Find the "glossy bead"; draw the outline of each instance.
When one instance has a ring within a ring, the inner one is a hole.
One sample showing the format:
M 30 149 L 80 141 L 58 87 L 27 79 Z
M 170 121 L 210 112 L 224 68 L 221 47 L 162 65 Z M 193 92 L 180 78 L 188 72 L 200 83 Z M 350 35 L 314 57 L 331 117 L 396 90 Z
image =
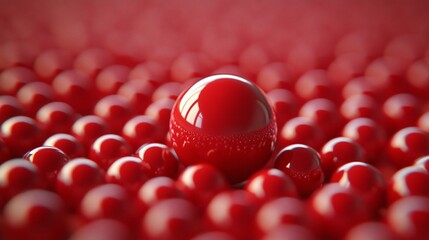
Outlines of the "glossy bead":
M 328 79 L 326 71 L 321 69 L 312 69 L 303 74 L 300 78 L 298 78 L 295 84 L 295 91 L 298 97 L 304 100 L 309 100 L 319 98 L 324 98 L 336 101 L 336 94 L 334 94 L 334 87 Z
M 18 116 L 7 119 L 1 126 L 1 135 L 6 145 L 9 149 L 12 157 L 21 157 L 28 151 L 42 144 L 45 136 L 40 127 L 34 120 L 28 117 L 22 116 Z
M 34 62 L 34 70 L 37 75 L 42 79 L 47 82 L 51 82 L 54 77 L 62 71 L 71 68 L 72 61 L 71 57 L 68 52 L 62 50 L 56 49 L 50 49 L 43 52 L 37 56 Z
M 205 164 L 198 164 L 187 167 L 180 175 L 177 180 L 177 187 L 183 192 L 186 197 L 199 206 L 205 207 L 212 198 L 219 192 L 228 188 L 228 183 L 224 177 L 216 168 L 211 165 Z
M 155 143 L 150 143 L 141 146 L 135 153 L 136 156 L 141 159 L 144 171 L 145 174 L 150 177 L 163 176 L 167 176 L 172 178 L 176 178 L 178 174 L 179 166 L 179 162 L 175 153 L 171 151 L 169 147 L 163 144 Z
M 33 163 L 37 168 L 42 178 L 48 184 L 48 188 L 54 185 L 57 175 L 63 166 L 70 160 L 68 156 L 58 148 L 46 146 L 38 147 L 26 153 L 23 158 Z
M 160 201 L 151 207 L 143 217 L 142 225 L 142 229 L 145 239 L 160 239 L 171 240 L 176 239 L 180 240 L 189 239 L 198 228 L 199 223 L 198 222 L 199 218 L 197 208 L 187 200 L 174 198 Z
M 106 182 L 110 183 L 114 183 L 122 186 L 131 193 L 136 193 L 143 183 L 147 180 L 147 176 L 145 174 L 144 167 L 140 158 L 129 156 L 123 157 L 118 159 L 111 164 L 106 173 Z
M 0 124 L 12 117 L 16 116 L 23 115 L 23 110 L 21 105 L 15 97 L 11 96 L 3 95 L 4 96 L 0 96 Z
M 178 99 L 177 98 L 184 89 L 184 84 L 179 83 L 175 82 L 166 82 L 168 83 L 163 83 L 163 84 L 156 88 L 152 95 L 152 101 L 154 102 L 159 100 L 168 98 L 174 100 Z
M 10 239 L 22 240 L 29 239 L 44 239 L 49 240 L 62 239 L 67 236 L 67 231 L 65 217 L 66 217 L 62 199 L 54 193 L 44 190 L 29 190 L 17 195 L 8 202 L 3 211 L 3 219 L 6 230 L 6 236 Z
M 0 199 L 0 208 L 2 208 L 4 203 L 11 199 L 14 196 L 20 193 L 33 188 L 40 186 L 40 175 L 35 165 L 29 162 L 22 159 L 12 159 L 6 162 L 5 162 L 0 165 L 0 193 L 2 197 Z
M 425 186 L 428 186 L 429 182 L 429 172 L 419 167 L 414 166 L 410 166 L 401 169 L 394 174 L 391 178 L 388 183 L 387 191 L 387 196 L 389 204 L 391 204 L 399 199 L 411 196 L 422 196 L 429 197 L 429 189 Z
M 130 240 L 132 239 L 130 231 L 128 226 L 116 220 L 106 218 L 104 219 L 100 219 L 86 224 L 75 230 L 68 240 L 92 240 L 96 239 L 115 240 Z
M 210 67 L 211 63 L 209 58 L 205 55 L 200 53 L 188 52 L 184 52 L 186 53 L 181 54 L 172 62 L 171 69 L 171 76 L 172 80 L 179 82 L 185 82 L 185 81 L 195 77 L 202 77 L 210 72 Z
M 137 80 L 127 82 L 120 87 L 117 94 L 121 96 L 132 106 L 133 112 L 139 114 L 143 114 L 151 102 L 151 95 L 154 90 L 152 89 L 154 88 L 151 84 L 147 82 L 143 82 L 137 79 Z
M 314 99 L 307 102 L 301 107 L 299 112 L 299 116 L 307 118 L 313 120 L 316 124 L 323 132 L 326 137 L 331 138 L 337 136 L 343 124 L 342 118 L 334 102 L 327 99 L 319 98 L 318 99 Z
M 371 86 L 370 80 L 364 77 L 357 77 L 347 82 L 342 89 L 342 95 L 344 99 L 346 99 L 355 95 L 367 95 L 376 99 L 380 98 L 379 94 L 378 96 L 376 88 L 372 85 Z
M 122 130 L 122 137 L 131 145 L 133 149 L 137 150 L 141 146 L 148 143 L 152 143 L 157 142 L 161 143 L 163 139 L 162 131 L 159 125 L 155 121 L 148 117 L 144 115 L 137 115 L 132 118 L 128 121 L 127 121 Z
M 58 133 L 70 133 L 71 128 L 78 116 L 74 110 L 69 105 L 62 102 L 52 102 L 47 104 L 42 107 L 37 111 L 36 118 L 40 125 L 49 136 Z
M 256 204 L 250 194 L 242 190 L 231 190 L 218 193 L 208 204 L 206 211 L 206 216 L 213 229 L 218 230 L 225 231 L 230 234 L 239 239 L 247 239 L 253 235 L 253 230 L 248 228 L 248 227 L 256 213 Z
M 124 139 L 118 135 L 112 134 L 107 134 L 99 137 L 94 142 L 91 146 L 89 153 L 89 158 L 94 161 L 103 169 L 107 170 L 111 164 L 119 158 L 132 155 L 132 149 Z
M 305 204 L 302 200 L 294 198 L 286 197 L 281 197 L 272 200 L 262 205 L 257 212 L 255 217 L 255 221 L 256 225 L 263 235 L 269 233 L 273 231 L 281 226 L 294 224 L 306 226 L 309 224 L 309 218 L 307 208 Z
M 152 61 L 146 61 L 143 63 L 141 63 L 132 68 L 129 74 L 129 79 L 132 80 L 138 80 L 142 82 L 146 82 L 150 83 L 153 87 L 157 87 L 168 79 L 167 74 L 168 70 L 165 66 L 158 62 Z
M 350 189 L 335 183 L 325 185 L 312 195 L 309 204 L 309 209 L 313 223 L 313 227 L 319 236 L 331 239 L 341 239 L 347 232 L 352 227 L 369 219 L 368 209 L 366 208 L 362 199 L 357 193 Z
M 37 81 L 37 78 L 33 71 L 27 68 L 23 67 L 13 67 L 2 71 L 0 74 L 0 91 L 2 94 L 11 95 L 16 95 L 16 94 L 20 89 L 21 88 L 28 83 Z
M 34 116 L 39 109 L 46 104 L 52 102 L 54 99 L 54 92 L 52 88 L 49 84 L 42 82 L 32 82 L 25 85 L 17 92 L 16 96 L 18 100 L 23 107 L 25 113 L 30 116 Z
M 280 197 L 297 197 L 298 195 L 297 189 L 292 179 L 288 175 L 277 169 L 273 168 L 271 169 L 264 169 L 257 172 L 252 175 L 246 183 L 244 189 L 255 196 L 263 202 Z
M 370 209 L 373 213 L 377 213 L 378 210 L 385 205 L 386 184 L 379 170 L 371 165 L 365 163 L 359 162 L 350 162 L 339 167 L 334 173 L 331 178 L 330 182 L 337 183 L 345 187 L 354 189 L 358 193 L 361 195 L 363 200 L 366 205 L 366 208 Z
M 382 107 L 383 114 L 385 118 L 385 123 L 394 131 L 407 127 L 414 126 L 416 123 L 421 113 L 421 108 L 419 100 L 415 96 L 408 94 L 403 93 L 392 96 L 385 101 Z
M 425 156 L 424 156 L 417 159 L 416 160 L 414 164 L 414 166 L 420 167 L 424 169 L 429 172 L 429 155 Z
M 429 133 L 425 132 L 418 128 L 414 127 L 408 127 L 400 130 L 393 135 L 388 146 L 388 150 L 389 160 L 394 164 L 400 167 L 408 166 L 413 164 L 416 159 L 422 156 L 429 154 Z
M 89 190 L 84 196 L 81 201 L 80 208 L 80 213 L 82 217 L 85 221 L 92 221 L 97 219 L 101 219 L 105 218 L 114 219 L 125 223 L 129 219 L 132 209 L 130 197 L 127 192 L 124 188 L 118 185 L 114 184 L 103 184 Z
M 49 146 L 57 148 L 64 152 L 67 156 L 71 159 L 79 157 L 84 157 L 85 153 L 84 149 L 80 142 L 74 137 L 71 135 L 59 133 L 60 134 L 55 134 L 46 139 L 44 143 L 43 142 L 43 146 Z
M 344 239 L 347 240 L 360 240 L 364 239 L 371 240 L 378 240 L 382 239 L 399 240 L 398 238 L 390 228 L 386 224 L 382 222 L 369 221 L 357 225 L 351 229 L 349 230 Z
M 82 143 L 87 150 L 93 143 L 97 138 L 108 133 L 108 127 L 106 121 L 101 118 L 97 116 L 93 115 L 88 115 L 78 118 L 72 126 L 71 133 L 78 141 Z
M 95 80 L 95 87 L 100 94 L 100 96 L 106 96 L 116 94 L 118 90 L 123 84 L 127 82 L 130 70 L 128 67 L 121 65 L 111 65 L 101 70 L 97 76 Z
M 338 137 L 330 140 L 322 147 L 320 151 L 321 165 L 326 179 L 328 180 L 336 169 L 345 164 L 351 162 L 364 162 L 366 161 L 363 148 L 359 144 L 353 140 L 349 138 L 343 137 Z
M 91 189 L 95 187 L 104 183 L 104 174 L 100 168 L 96 163 L 91 160 L 84 158 L 75 158 L 70 161 L 63 166 L 57 175 L 55 188 L 56 192 L 60 195 L 69 206 L 75 209 L 79 206 L 81 200 L 86 193 Z
M 124 98 L 118 95 L 109 95 L 99 100 L 94 107 L 94 115 L 98 116 L 104 119 L 109 126 L 111 131 L 116 134 L 120 133 L 125 123 L 130 119 L 132 115 L 132 111 L 131 106 L 128 102 L 126 102 Z
M 160 201 L 166 199 L 174 198 L 178 198 L 182 197 L 182 193 L 177 186 L 176 181 L 168 177 L 161 177 L 155 177 L 148 180 L 142 185 L 137 194 L 138 200 L 147 207 L 151 206 Z
M 429 198 L 427 197 L 412 196 L 399 200 L 390 206 L 387 210 L 386 217 L 386 221 L 389 227 L 393 230 L 394 234 L 398 236 L 402 239 L 411 240 L 411 239 L 422 240 L 429 238 L 429 231 L 427 227 L 429 222 Z
M 304 197 L 308 196 L 316 189 L 321 186 L 324 180 L 324 175 L 321 167 L 320 158 L 319 154 L 312 148 L 308 146 L 300 144 L 294 144 L 289 146 L 282 149 L 275 158 L 275 167 L 281 170 L 293 180 L 297 188 L 300 195 Z
M 256 80 L 256 84 L 261 87 L 264 91 L 268 92 L 277 89 L 290 89 L 293 84 L 294 80 L 293 79 L 293 75 L 291 71 L 287 65 L 281 62 L 274 62 L 266 65 L 261 68 L 257 76 Z
M 270 62 L 269 55 L 264 48 L 257 44 L 254 44 L 244 49 L 238 57 L 237 62 L 238 60 L 238 66 L 246 73 L 251 76 L 255 75 L 259 72 L 261 68 L 265 66 Z
M 179 97 L 172 111 L 170 125 L 171 143 L 181 162 L 187 165 L 199 163 L 209 163 L 217 167 L 231 183 L 237 183 L 246 179 L 255 171 L 261 168 L 266 163 L 272 152 L 276 138 L 277 127 L 272 110 L 263 93 L 254 85 L 245 79 L 231 75 L 214 75 L 201 80 L 186 91 Z
M 93 108 L 94 103 L 91 82 L 89 78 L 80 72 L 76 70 L 65 70 L 56 76 L 53 80 L 51 85 L 56 95 L 58 100 L 64 102 L 68 104 L 80 114 L 90 114 Z
M 299 107 L 298 101 L 295 95 L 291 92 L 285 89 L 275 89 L 267 92 L 267 98 L 271 104 L 273 108 L 274 114 L 275 112 L 277 122 L 277 126 L 281 127 L 289 120 L 297 115 Z
M 365 54 L 359 53 L 343 53 L 331 62 L 327 70 L 328 77 L 334 84 L 339 86 L 343 86 L 349 82 L 350 80 L 363 75 L 367 63 L 367 59 Z
M 92 78 L 93 78 L 104 68 L 112 64 L 113 60 L 111 53 L 106 50 L 97 48 L 89 48 L 79 53 L 79 54 L 75 59 L 73 64 L 74 68 L 79 70 L 86 74 Z
M 377 101 L 373 97 L 363 94 L 356 94 L 345 99 L 341 105 L 340 110 L 341 115 L 348 121 L 358 118 L 369 118 L 378 121 L 381 116 L 380 111 L 380 107 Z
M 406 81 L 403 81 L 404 67 L 401 63 L 393 58 L 382 57 L 372 61 L 367 67 L 365 71 L 365 77 L 371 80 L 371 84 L 376 88 L 378 92 L 382 93 L 382 96 L 385 97 L 390 95 L 395 94 L 402 90 L 407 90 Z
M 169 125 L 170 118 L 175 101 L 171 99 L 167 98 L 152 102 L 146 109 L 144 114 L 156 122 L 163 130 L 163 132 L 167 132 Z
M 386 135 L 383 127 L 374 121 L 368 118 L 357 118 L 348 122 L 344 127 L 342 131 L 342 136 L 349 138 L 353 140 L 362 146 L 365 151 L 366 155 L 365 159 L 369 162 L 377 161 L 384 151 L 382 150 L 385 148 L 386 140 Z
M 309 146 L 315 149 L 319 149 L 322 145 L 325 139 L 325 136 L 323 132 L 316 123 L 312 120 L 307 118 L 301 117 L 295 117 L 286 122 L 281 129 L 279 136 L 279 140 L 282 146 L 287 146 L 293 144 L 304 144 Z

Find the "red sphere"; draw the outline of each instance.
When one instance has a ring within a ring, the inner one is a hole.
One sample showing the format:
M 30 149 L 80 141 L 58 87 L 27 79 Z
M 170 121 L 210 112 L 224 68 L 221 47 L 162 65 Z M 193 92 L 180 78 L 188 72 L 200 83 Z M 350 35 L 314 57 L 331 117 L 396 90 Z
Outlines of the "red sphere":
M 199 163 L 208 163 L 217 167 L 227 178 L 232 183 L 238 183 L 248 178 L 251 174 L 265 165 L 273 151 L 277 130 L 275 118 L 265 96 L 259 88 L 243 78 L 231 75 L 222 74 L 211 76 L 199 81 L 179 96 L 171 113 L 170 127 L 171 143 L 181 162 L 187 165 Z
M 417 158 L 424 156 L 429 154 L 429 133 L 425 132 L 418 128 L 414 127 L 408 127 L 400 130 L 393 135 L 388 146 L 388 154 L 390 158 L 390 161 L 400 167 L 412 165 Z
M 281 150 L 278 154 L 275 159 L 275 167 L 281 170 L 289 176 L 290 176 L 296 185 L 299 193 L 302 196 L 308 196 L 316 189 L 321 186 L 324 180 L 324 175 L 321 167 L 319 154 L 312 148 L 308 146 L 300 144 L 293 144 Z

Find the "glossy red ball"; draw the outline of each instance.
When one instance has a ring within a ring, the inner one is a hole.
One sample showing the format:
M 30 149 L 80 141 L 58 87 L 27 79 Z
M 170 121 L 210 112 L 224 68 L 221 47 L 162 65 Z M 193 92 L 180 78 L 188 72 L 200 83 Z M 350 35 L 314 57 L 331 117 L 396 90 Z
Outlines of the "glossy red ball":
M 64 152 L 70 159 L 73 159 L 79 157 L 84 157 L 86 153 L 84 148 L 80 142 L 74 137 L 73 136 L 68 134 L 59 133 L 57 134 L 52 135 L 48 138 L 47 138 L 43 144 L 43 146 L 49 146 L 57 148 Z
M 387 190 L 387 196 L 389 204 L 391 204 L 399 199 L 415 195 L 429 197 L 429 190 L 427 187 L 429 184 L 429 172 L 419 167 L 415 166 L 409 166 L 401 169 L 394 174 L 391 178 L 388 183 Z
M 294 144 L 289 146 L 282 149 L 275 158 L 275 167 L 282 171 L 292 179 L 296 186 L 298 191 L 301 196 L 306 197 L 310 195 L 313 191 L 321 186 L 324 180 L 324 174 L 321 167 L 320 158 L 319 154 L 312 148 L 308 146 L 300 144 Z
M 400 239 L 411 240 L 423 240 L 429 238 L 429 231 L 428 227 L 429 221 L 429 197 L 412 196 L 399 200 L 390 206 L 387 210 L 386 217 L 386 221 L 388 225 L 393 231 Z
M 149 143 L 144 145 L 143 145 L 137 150 L 135 154 L 141 161 L 143 168 L 144 173 L 149 177 L 166 176 L 173 178 L 177 177 L 179 169 L 179 162 L 174 152 L 167 146 L 163 144 L 157 143 Z
M 70 161 L 63 166 L 59 172 L 56 178 L 55 190 L 64 200 L 71 208 L 77 209 L 79 206 L 81 200 L 86 193 L 93 188 L 104 183 L 104 173 L 98 165 L 94 161 L 84 158 L 75 158 Z
M 427 155 L 429 155 L 429 133 L 425 132 L 420 129 L 416 127 L 408 127 L 400 130 L 394 134 L 390 140 L 388 147 L 388 155 L 391 162 L 399 167 L 403 167 L 407 166 L 412 165 L 417 158 Z
M 147 179 L 148 177 L 146 176 L 144 167 L 140 158 L 130 156 L 126 156 L 118 159 L 111 164 L 106 173 L 106 182 L 110 183 L 114 183 L 122 186 L 131 193 L 136 193 L 141 186 Z
M 377 211 L 385 205 L 387 184 L 386 184 L 381 173 L 378 169 L 371 165 L 361 162 L 352 162 L 345 164 L 337 169 L 332 176 L 330 182 L 338 183 L 338 184 L 348 188 L 351 188 L 361 195 L 363 200 L 366 205 L 365 207 L 372 211 L 375 214 L 379 213 Z
M 162 177 L 155 177 L 148 180 L 142 185 L 137 194 L 138 199 L 144 206 L 142 207 L 149 207 L 162 200 L 166 199 L 175 198 L 179 198 L 183 197 L 183 193 L 179 189 L 176 183 L 176 181 L 168 177 L 160 176 Z
M 37 167 L 40 174 L 42 178 L 45 183 L 50 188 L 54 186 L 57 175 L 63 166 L 70 160 L 68 156 L 58 148 L 46 146 L 42 146 L 44 147 L 39 147 L 32 150 L 26 153 L 23 158 L 33 163 Z
M 273 151 L 277 129 L 273 112 L 264 95 L 257 87 L 245 79 L 231 75 L 214 75 L 201 80 L 184 92 L 178 99 L 172 111 L 170 125 L 171 143 L 181 162 L 187 165 L 199 163 L 208 163 L 217 167 L 227 178 L 232 183 L 237 183 L 246 179 L 254 172 L 264 166 Z
M 246 183 L 244 189 L 250 193 L 263 202 L 267 201 L 281 197 L 298 197 L 298 192 L 293 179 L 278 169 L 272 168 L 270 169 L 264 169 L 257 172 L 252 175 Z
M 132 155 L 132 149 L 124 139 L 118 135 L 112 134 L 107 134 L 101 136 L 95 140 L 90 149 L 89 154 L 89 158 L 97 163 L 102 169 L 107 170 L 111 164 L 119 158 Z
M 326 137 L 321 129 L 314 120 L 308 118 L 302 117 L 294 117 L 285 123 L 281 129 L 279 136 L 279 141 L 282 146 L 287 146 L 293 144 L 304 144 L 309 146 L 315 149 L 319 149 L 323 144 Z

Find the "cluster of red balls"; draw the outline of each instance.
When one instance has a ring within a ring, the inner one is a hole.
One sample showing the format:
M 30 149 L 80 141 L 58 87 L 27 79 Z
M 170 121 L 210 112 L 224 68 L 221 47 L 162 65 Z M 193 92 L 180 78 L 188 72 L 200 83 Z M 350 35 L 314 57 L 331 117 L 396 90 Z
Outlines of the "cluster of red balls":
M 194 34 L 178 39 L 174 20 L 165 21 L 175 34 L 157 32 L 143 19 L 158 19 L 155 10 L 166 8 L 165 15 L 182 16 L 171 7 L 150 2 L 140 20 L 143 31 L 153 31 L 152 42 L 143 47 L 145 60 L 131 54 L 139 45 L 136 30 L 128 30 L 136 35 L 130 46 L 120 42 L 127 37 L 110 36 L 101 46 L 87 47 L 82 38 L 90 39 L 81 28 L 71 28 L 80 33 L 67 41 L 54 24 L 47 25 L 57 31 L 50 40 L 35 39 L 31 48 L 22 43 L 35 32 L 25 25 L 27 18 L 0 18 L 0 24 L 17 38 L 13 41 L 0 35 L 0 239 L 70 239 L 74 240 L 189 239 L 197 240 L 228 239 L 334 239 L 356 240 L 365 239 L 421 240 L 429 239 L 429 48 L 427 36 L 420 34 L 375 36 L 366 32 L 347 32 L 339 37 L 333 32 L 318 43 L 297 45 L 279 54 L 280 44 L 287 44 L 292 34 L 276 34 L 274 44 L 266 40 L 254 44 L 253 38 L 266 34 L 264 27 L 275 19 L 263 20 L 235 40 L 207 34 L 200 43 Z M 218 21 L 225 23 L 241 10 L 236 2 Z M 93 27 L 101 32 L 107 15 L 101 10 Z M 244 8 L 256 13 L 259 8 L 275 10 L 268 5 L 252 3 Z M 222 4 L 212 11 L 199 4 L 194 7 L 207 13 L 222 13 Z M 187 31 L 210 22 L 209 20 L 183 26 L 183 18 L 178 20 Z M 183 42 L 203 44 L 198 48 L 185 48 Z M 313 6 L 314 19 L 325 19 Z M 118 8 L 122 19 L 127 15 L 126 8 Z M 228 24 L 207 26 L 222 26 L 222 33 L 228 33 Z M 241 22 L 232 24 L 231 29 L 238 30 Z M 65 40 L 60 49 L 55 41 Z M 296 0 L 292 9 L 301 9 Z M 334 48 L 320 49 L 324 43 Z M 270 31 L 282 25 L 267 26 Z M 62 9 L 57 4 L 50 9 Z

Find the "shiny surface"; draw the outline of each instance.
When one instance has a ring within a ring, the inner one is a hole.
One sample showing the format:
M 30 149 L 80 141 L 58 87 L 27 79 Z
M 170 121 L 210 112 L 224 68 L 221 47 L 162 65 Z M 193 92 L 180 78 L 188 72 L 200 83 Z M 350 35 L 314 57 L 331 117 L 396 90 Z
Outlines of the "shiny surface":
M 106 173 L 106 182 L 110 183 L 114 183 L 122 186 L 126 189 L 132 193 L 135 193 L 148 178 L 145 174 L 144 166 L 142 164 L 142 160 L 139 158 L 130 156 L 126 156 L 118 159 L 111 164 Z
M 77 158 L 71 160 L 62 167 L 57 176 L 56 181 L 55 189 L 57 193 L 61 196 L 70 207 L 77 208 L 81 200 L 86 193 L 91 189 L 103 183 L 104 183 L 104 174 L 98 165 L 94 162 L 88 159 L 84 158 Z
M 429 219 L 429 197 L 420 197 L 414 196 L 410 197 L 404 198 L 396 202 L 387 209 L 386 219 L 388 226 L 392 228 L 395 234 L 399 236 L 402 239 L 410 240 L 413 239 L 423 240 L 429 238 L 429 231 L 428 227 Z
M 363 94 L 356 94 L 349 97 L 344 100 L 340 107 L 340 112 L 343 117 L 347 120 L 351 120 L 357 118 L 368 118 L 376 120 L 380 119 L 381 115 L 380 110 L 380 105 L 376 99 L 370 96 Z
M 373 120 L 368 118 L 357 118 L 348 122 L 344 127 L 341 134 L 343 137 L 347 137 L 355 141 L 361 145 L 364 149 L 366 153 L 365 157 L 368 162 L 372 162 L 377 161 L 383 151 L 385 144 L 387 140 L 385 131 L 383 127 L 379 124 Z
M 410 166 L 401 169 L 394 174 L 391 178 L 388 184 L 387 192 L 387 196 L 389 204 L 391 204 L 399 199 L 415 195 L 429 197 L 429 190 L 427 186 L 429 186 L 429 172 L 419 167 L 414 166 Z
M 335 183 L 332 183 L 325 185 L 313 194 L 309 202 L 310 206 L 309 208 L 315 229 L 322 237 L 332 238 L 335 236 L 340 239 L 349 229 L 355 225 L 370 219 L 370 216 L 368 210 L 365 206 L 363 201 L 359 194 L 348 188 Z
M 281 129 L 279 137 L 279 140 L 282 146 L 287 146 L 293 144 L 304 144 L 314 148 L 318 149 L 322 146 L 324 139 L 325 141 L 325 136 L 323 132 L 316 122 L 310 119 L 302 117 L 294 117 L 285 123 Z
M 273 150 L 276 134 L 276 124 L 271 108 L 268 104 L 263 93 L 254 85 L 245 79 L 231 75 L 213 75 L 197 82 L 179 97 L 172 112 L 170 124 L 171 143 L 181 162 L 187 165 L 199 163 L 209 163 L 217 167 L 227 178 L 232 183 L 237 183 L 243 181 L 255 171 L 259 169 L 265 164 Z
M 422 168 L 429 172 L 429 155 L 425 156 L 424 156 L 417 159 L 416 160 L 414 164 L 414 166 L 417 166 Z
M 101 118 L 97 116 L 93 115 L 87 115 L 83 116 L 76 120 L 72 126 L 71 133 L 74 136 L 85 146 L 89 146 L 99 137 L 105 134 L 107 134 L 108 130 L 108 126 L 106 122 Z
M 89 158 L 94 161 L 103 169 L 107 170 L 111 164 L 119 158 L 132 155 L 132 149 L 128 144 L 121 136 L 113 134 L 107 134 L 99 137 L 94 142 L 91 146 L 89 153 Z
M 401 167 L 412 165 L 416 159 L 425 155 L 429 155 L 429 133 L 425 132 L 420 129 L 416 127 L 409 127 L 400 130 L 393 135 L 388 146 L 388 153 L 391 161 L 398 166 Z
M 94 115 L 98 116 L 105 120 L 108 125 L 111 132 L 116 134 L 120 134 L 125 123 L 130 119 L 132 115 L 132 111 L 131 106 L 122 96 L 118 95 L 110 95 L 105 97 L 98 100 L 93 109 Z
M 371 210 L 373 213 L 377 213 L 378 209 L 384 206 L 386 200 L 385 198 L 387 185 L 380 171 L 376 168 L 371 165 L 365 163 L 359 162 L 350 162 L 339 167 L 334 173 L 330 181 L 331 182 L 337 183 L 347 188 L 353 189 L 361 195 L 367 208 Z
M 137 115 L 125 123 L 122 130 L 122 135 L 127 142 L 136 150 L 144 144 L 156 142 L 162 142 L 163 138 L 162 131 L 161 127 L 152 119 L 144 115 Z
M 350 230 L 345 236 L 345 240 L 363 240 L 361 239 L 370 240 L 378 240 L 382 239 L 399 240 L 399 237 L 396 235 L 394 233 L 388 226 L 388 225 L 382 222 L 378 222 L 374 221 L 373 222 L 369 221 L 369 222 L 362 223 L 357 225 L 351 229 Z
M 187 239 L 197 230 L 199 226 L 197 209 L 193 204 L 186 200 L 182 199 L 167 199 L 157 203 L 152 207 L 148 211 L 143 218 L 142 223 L 142 228 L 144 236 L 148 239 L 183 240 Z
M 232 134 L 250 132 L 258 130 L 266 126 L 272 117 L 269 105 L 260 91 L 245 79 L 229 75 L 215 75 L 201 80 L 186 91 L 177 104 L 178 110 L 183 118 L 190 124 L 198 128 L 207 133 L 214 134 Z
M 295 224 L 302 225 L 308 225 L 309 221 L 307 209 L 304 201 L 296 198 L 284 197 L 280 197 L 268 202 L 261 206 L 257 213 L 255 217 L 255 221 L 257 226 L 262 233 L 268 233 L 283 225 Z
M 197 204 L 202 206 L 206 206 L 211 199 L 219 192 L 228 188 L 228 184 L 226 180 L 222 174 L 214 167 L 210 165 L 206 164 L 196 164 L 198 165 L 189 166 L 181 173 L 176 182 L 178 187 L 185 195 L 189 199 Z
M 18 91 L 21 88 L 28 83 L 33 82 L 37 80 L 37 78 L 33 71 L 25 67 L 21 67 L 17 66 L 19 67 L 13 67 L 6 69 L 0 73 L 0 92 L 3 94 L 11 95 L 15 95 Z
M 48 138 L 47 138 L 43 144 L 43 146 L 48 146 L 55 147 L 61 150 L 62 151 L 71 159 L 79 157 L 84 157 L 85 153 L 85 151 L 81 143 L 74 137 L 72 135 L 59 133 L 60 134 L 56 134 L 52 135 Z
M 349 138 L 343 137 L 338 137 L 332 139 L 325 143 L 320 152 L 321 161 L 321 165 L 325 175 L 325 179 L 329 179 L 335 170 L 339 167 L 347 163 L 352 162 L 365 162 L 364 150 L 358 143 L 353 140 Z
M 57 175 L 63 166 L 70 160 L 68 156 L 63 152 L 59 149 L 54 147 L 45 146 L 43 147 L 39 147 L 32 150 L 26 153 L 23 158 L 33 163 L 37 168 L 42 177 L 47 183 L 50 188 L 54 185 Z
M 0 127 L 0 134 L 6 144 L 10 150 L 11 157 L 21 157 L 28 151 L 42 144 L 45 136 L 40 127 L 34 120 L 28 117 L 22 116 L 18 116 L 7 119 Z
M 8 202 L 4 209 L 3 219 L 6 232 L 6 236 L 10 237 L 17 240 L 34 239 L 41 239 L 52 240 L 65 238 L 67 236 L 67 232 L 64 207 L 61 198 L 54 193 L 44 190 L 30 190 L 17 195 Z
M 247 239 L 251 236 L 253 231 L 248 227 L 256 213 L 256 205 L 250 194 L 242 190 L 229 190 L 218 194 L 210 201 L 206 209 L 206 215 L 209 221 L 213 225 L 213 229 L 225 231 L 237 238 L 242 239 Z
M 382 106 L 382 112 L 385 118 L 385 123 L 394 131 L 407 127 L 414 126 L 420 115 L 422 106 L 417 97 L 410 94 L 397 94 L 392 96 L 385 101 Z
M 165 176 L 173 178 L 177 177 L 179 169 L 179 162 L 174 152 L 167 146 L 163 144 L 155 143 L 150 143 L 141 146 L 134 155 L 141 159 L 141 164 L 143 168 L 144 174 L 150 177 Z
M 36 114 L 36 118 L 43 130 L 49 134 L 47 135 L 52 135 L 58 133 L 69 133 L 73 124 L 78 116 L 74 110 L 71 106 L 62 102 L 52 102 L 45 105 L 38 110 Z
M 137 194 L 139 199 L 146 207 L 151 206 L 160 201 L 165 199 L 174 198 L 179 198 L 182 196 L 182 192 L 178 188 L 176 184 L 175 180 L 168 177 L 155 177 L 148 180 L 142 185 Z
M 92 220 L 104 218 L 108 218 L 123 221 L 127 221 L 131 210 L 130 205 L 130 198 L 125 189 L 119 185 L 113 184 L 104 184 L 93 188 L 86 193 L 83 198 L 80 205 L 80 212 L 83 218 L 87 220 Z
M 26 190 L 34 188 L 41 184 L 40 180 L 40 175 L 35 165 L 30 162 L 23 159 L 12 159 L 0 165 L 0 194 L 3 196 L 0 200 L 0 207 L 3 207 L 3 204 L 9 200 L 14 196 Z
M 33 82 L 25 85 L 17 92 L 16 97 L 23 107 L 25 113 L 30 116 L 34 116 L 41 107 L 48 103 L 52 102 L 54 99 L 54 92 L 52 88 L 49 84 L 42 82 Z
M 257 198 L 262 201 L 267 201 L 281 197 L 298 197 L 297 187 L 291 178 L 280 170 L 273 168 L 270 169 L 264 169 L 257 172 L 250 177 L 245 186 L 244 189 L 248 192 L 252 194 Z
M 282 149 L 275 158 L 275 167 L 282 171 L 292 179 L 295 184 L 300 195 L 304 197 L 308 196 L 316 189 L 321 186 L 324 180 L 324 174 L 321 167 L 320 158 L 319 154 L 312 148 L 308 146 L 300 144 L 294 144 L 289 146 Z
M 15 97 L 11 96 L 3 95 L 4 96 L 0 96 L 0 124 L 1 124 L 8 119 L 15 116 L 23 115 L 23 109 L 21 105 Z

